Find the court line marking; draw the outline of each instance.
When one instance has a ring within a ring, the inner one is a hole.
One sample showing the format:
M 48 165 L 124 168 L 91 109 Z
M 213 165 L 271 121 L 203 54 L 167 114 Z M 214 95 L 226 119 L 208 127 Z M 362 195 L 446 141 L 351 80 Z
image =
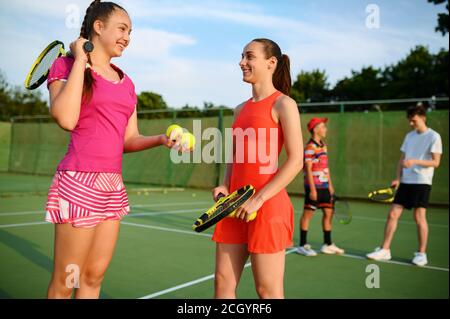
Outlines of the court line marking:
M 361 216 L 353 216 L 352 218 L 354 219 L 371 221 L 380 222 L 386 223 L 386 219 L 377 218 Z M 445 228 L 449 228 L 449 225 L 439 224 L 428 223 L 428 226 L 434 227 Z M 404 224 L 416 226 L 416 222 L 406 221 L 399 220 L 398 224 Z
M 49 224 L 51 223 L 47 222 L 43 221 L 45 222 L 32 222 L 28 223 L 10 224 L 6 224 L 0 225 L 0 228 L 7 228 L 18 227 L 29 226 L 36 225 Z
M 392 260 L 386 261 L 381 261 L 371 260 L 363 256 L 351 254 L 344 254 L 340 256 L 342 256 L 350 258 L 359 259 L 365 260 L 369 262 L 374 262 L 381 263 L 394 264 L 407 266 L 435 270 L 449 272 L 449 269 L 447 268 L 432 266 L 427 266 L 429 265 L 423 266 L 417 266 L 411 263 L 404 262 Z
M 138 298 L 139 299 L 151 299 L 162 295 L 194 285 L 214 278 L 215 276 L 216 275 L 212 274 L 197 279 L 192 281 L 191 281 L 169 288 Z M 285 252 L 285 256 L 295 251 L 295 249 L 290 249 Z M 244 265 L 244 269 L 249 267 L 251 266 L 251 262 L 249 262 Z
M 210 204 L 213 202 L 209 201 L 201 201 L 197 202 L 189 201 L 191 202 L 171 203 L 149 204 L 136 205 L 132 205 L 130 206 L 131 208 L 152 207 L 157 207 L 176 206 L 194 205 L 203 204 Z M 28 211 L 14 212 L 10 212 L 0 213 L 0 217 L 5 216 L 13 216 L 24 215 L 41 214 L 45 214 L 45 209 L 38 211 Z
M 208 234 L 201 233 L 197 233 L 193 231 L 187 231 L 179 229 L 156 226 L 144 224 L 134 223 L 122 221 L 121 224 L 144 228 L 159 230 L 164 231 L 168 231 L 186 234 L 199 236 L 212 237 L 212 235 Z M 41 225 L 45 224 L 52 225 L 48 222 L 30 222 L 32 223 L 8 224 L 4 225 L 0 225 L 0 229 L 5 228 L 19 227 L 26 226 Z M 376 261 L 379 262 L 391 264 L 396 264 L 405 266 L 409 266 L 418 267 L 409 263 L 392 260 L 387 261 Z M 419 267 L 421 268 L 449 272 L 449 269 L 447 268 L 432 266 L 426 266 Z M 349 258 L 369 260 L 365 256 L 346 254 L 341 255 Z
M 204 204 L 210 204 L 211 202 L 207 201 L 197 202 L 191 202 L 171 203 L 150 204 L 136 205 L 132 205 L 131 208 L 148 207 L 156 207 L 179 206 L 191 205 Z M 194 211 L 188 210 L 180 210 L 178 211 L 172 211 L 154 212 L 130 213 L 128 217 L 148 216 L 164 214 L 190 213 Z M 0 213 L 0 217 L 5 216 L 29 215 L 34 214 L 45 214 L 44 210 L 40 211 L 34 211 L 16 212 L 12 212 Z M 353 216 L 352 219 L 371 221 L 386 223 L 386 219 L 368 217 L 360 216 Z M 450 227 L 448 225 L 440 224 L 428 223 L 428 227 L 448 228 Z M 402 224 L 414 226 L 417 224 L 415 222 L 405 221 L 399 220 L 398 224 Z M 198 210 L 206 209 L 210 207 L 200 208 Z M 298 209 L 296 212 L 299 213 Z
M 136 223 L 126 222 L 122 221 L 121 224 L 138 227 L 153 229 L 164 231 L 166 231 L 180 233 L 191 235 L 199 236 L 212 237 L 212 235 L 204 233 L 198 233 L 193 231 L 188 231 L 179 229 L 163 227 Z

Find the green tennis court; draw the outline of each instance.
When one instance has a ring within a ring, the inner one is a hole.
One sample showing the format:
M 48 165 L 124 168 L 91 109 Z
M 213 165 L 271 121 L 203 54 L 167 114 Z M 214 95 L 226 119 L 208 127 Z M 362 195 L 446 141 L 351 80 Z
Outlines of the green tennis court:
M 449 298 L 449 251 L 448 208 L 430 207 L 428 215 L 430 230 L 428 254 L 429 264 L 422 268 L 410 265 L 413 252 L 417 249 L 416 227 L 410 212 L 406 211 L 402 217 L 392 247 L 393 261 L 378 264 L 362 257 L 377 246 L 381 240 L 388 205 L 359 201 L 350 202 L 354 220 L 348 225 L 334 224 L 333 240 L 347 251 L 345 256 L 321 255 L 309 258 L 298 255 L 290 250 L 286 250 L 285 298 Z M 102 290 L 101 298 L 211 298 L 213 294 L 213 281 L 215 244 L 210 240 L 211 230 L 198 234 L 191 230 L 192 223 L 199 214 L 212 204 L 209 191 L 190 189 L 142 189 L 142 185 L 127 184 L 132 211 L 122 222 L 120 236 L 114 257 L 106 275 Z M 51 181 L 50 177 L 10 174 L 2 173 L 0 205 L 0 255 L 2 259 L 0 270 L 0 298 L 44 298 L 52 270 L 53 238 L 53 225 L 44 222 L 45 193 Z M 246 267 L 238 290 L 238 298 L 257 298 L 250 267 Z M 320 212 L 313 220 L 309 234 L 310 242 L 317 250 L 322 243 L 321 218 Z M 379 266 L 379 288 L 366 288 L 366 279 L 371 273 L 365 270 L 370 263 Z M 291 196 L 297 222 L 304 198 Z M 297 227 L 293 243 L 298 244 L 298 225 Z

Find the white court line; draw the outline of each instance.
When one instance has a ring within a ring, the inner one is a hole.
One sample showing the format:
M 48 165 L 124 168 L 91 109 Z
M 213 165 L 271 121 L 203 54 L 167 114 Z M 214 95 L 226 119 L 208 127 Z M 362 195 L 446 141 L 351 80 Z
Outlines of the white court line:
M 180 214 L 196 212 L 201 212 L 209 208 L 199 208 L 197 209 L 182 210 L 170 211 L 148 212 L 136 213 L 131 213 L 123 217 L 127 218 L 132 217 L 149 216 L 153 216 L 169 214 Z M 35 225 L 48 224 L 52 224 L 49 222 L 43 221 L 45 222 L 31 222 L 27 223 L 7 224 L 0 224 L 0 228 L 7 228 L 18 227 Z
M 212 237 L 212 235 L 208 234 L 201 233 L 197 233 L 193 231 L 187 231 L 173 228 L 169 228 L 142 224 L 126 222 L 122 221 L 121 224 L 151 229 L 181 233 L 192 235 L 203 236 L 208 237 Z M 51 223 L 47 222 L 32 222 L 30 223 L 10 224 L 0 225 L 0 228 L 7 228 L 27 226 L 40 225 L 46 224 L 51 225 Z M 418 267 L 414 265 L 409 263 L 392 260 L 388 261 L 382 261 L 383 263 L 396 264 L 400 265 Z M 423 266 L 422 268 L 443 271 L 449 272 L 448 268 L 439 267 L 431 266 Z M 354 255 L 348 254 L 341 255 L 349 258 L 370 260 L 365 258 L 365 256 Z
M 413 263 L 402 262 L 393 260 L 385 261 L 377 261 L 368 259 L 364 256 L 348 254 L 344 254 L 340 256 L 342 256 L 350 258 L 359 259 L 365 260 L 369 262 L 377 262 L 384 263 L 401 265 L 414 267 L 419 268 L 424 268 L 429 269 L 442 271 L 449 272 L 448 268 L 437 267 L 433 266 L 424 266 L 420 267 L 412 264 Z
M 212 206 L 212 201 L 208 201 L 194 202 L 190 201 L 192 202 L 171 203 L 150 204 L 134 205 L 129 206 L 132 208 L 149 207 L 157 207 L 176 206 L 196 205 L 203 204 L 211 204 Z M 45 214 L 45 209 L 44 209 L 40 211 L 32 211 L 12 212 L 0 213 L 0 217 L 5 216 L 17 216 L 22 215 L 41 214 Z
M 379 218 L 360 216 L 354 216 L 353 214 L 352 219 L 363 220 L 379 222 L 384 223 L 386 222 L 386 218 L 382 219 L 383 218 Z M 428 223 L 429 228 L 430 227 L 449 228 L 449 225 L 447 224 L 438 224 Z M 403 224 L 416 226 L 416 224 L 415 222 L 400 220 L 399 219 L 398 224 Z M 296 210 L 294 211 L 301 215 L 303 211 L 301 210 Z
M 30 226 L 34 225 L 51 224 L 48 222 L 31 222 L 29 223 L 12 224 L 8 224 L 0 225 L 0 228 L 10 228 L 15 227 Z
M 170 228 L 163 227 L 150 225 L 135 223 L 125 222 L 121 222 L 121 224 L 133 226 L 135 227 L 139 227 L 153 229 L 164 231 L 167 231 L 181 233 L 190 235 L 203 236 L 208 237 L 212 237 L 212 235 L 204 233 L 198 233 L 193 231 L 187 231 L 178 229 Z
M 125 216 L 126 218 L 131 217 L 150 216 L 164 215 L 171 214 L 180 214 L 198 212 L 199 214 L 203 212 L 209 208 L 210 207 L 204 207 L 200 208 L 183 210 L 166 211 L 152 212 L 131 213 Z
M 187 282 L 183 284 L 179 285 L 163 290 L 154 293 L 138 298 L 139 299 L 151 299 L 165 294 L 191 286 L 214 278 L 215 276 L 214 274 L 210 274 L 212 275 L 205 276 L 195 280 Z M 249 262 L 244 265 L 244 269 L 249 267 L 251 266 L 251 262 Z M 295 251 L 295 249 L 291 249 L 291 250 L 286 251 L 286 255 L 287 255 Z
M 352 218 L 354 219 L 363 220 L 380 222 L 385 223 L 386 221 L 386 219 L 374 218 L 370 217 L 358 216 L 353 216 Z M 434 227 L 445 228 L 449 228 L 449 225 L 439 224 L 428 223 L 428 226 Z M 407 221 L 403 221 L 399 220 L 398 224 L 404 224 L 417 226 L 415 222 Z

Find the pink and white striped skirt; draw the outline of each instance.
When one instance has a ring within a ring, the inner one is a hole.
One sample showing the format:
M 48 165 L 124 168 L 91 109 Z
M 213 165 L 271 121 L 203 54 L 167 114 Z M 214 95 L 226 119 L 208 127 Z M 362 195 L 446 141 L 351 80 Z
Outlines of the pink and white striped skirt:
M 49 190 L 46 206 L 46 215 L 45 220 L 52 223 L 69 223 L 76 227 L 94 227 L 104 220 L 119 220 L 130 211 L 128 199 L 121 174 L 117 173 L 84 172 L 66 171 L 57 171 L 53 179 L 52 185 Z

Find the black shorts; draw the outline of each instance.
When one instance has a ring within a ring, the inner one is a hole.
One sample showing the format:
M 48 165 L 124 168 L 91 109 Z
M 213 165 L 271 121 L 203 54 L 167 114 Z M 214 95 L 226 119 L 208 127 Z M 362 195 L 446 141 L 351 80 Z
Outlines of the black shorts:
M 431 185 L 425 184 L 405 184 L 401 183 L 396 193 L 393 203 L 400 205 L 407 209 L 417 208 L 418 207 L 427 208 L 429 203 L 429 198 L 431 190 Z
M 332 197 L 328 188 L 324 189 L 320 188 L 316 189 L 317 193 L 317 200 L 313 202 L 310 198 L 310 189 L 306 187 L 305 188 L 305 198 L 304 209 L 312 210 L 314 211 L 318 208 L 333 208 L 333 204 Z

